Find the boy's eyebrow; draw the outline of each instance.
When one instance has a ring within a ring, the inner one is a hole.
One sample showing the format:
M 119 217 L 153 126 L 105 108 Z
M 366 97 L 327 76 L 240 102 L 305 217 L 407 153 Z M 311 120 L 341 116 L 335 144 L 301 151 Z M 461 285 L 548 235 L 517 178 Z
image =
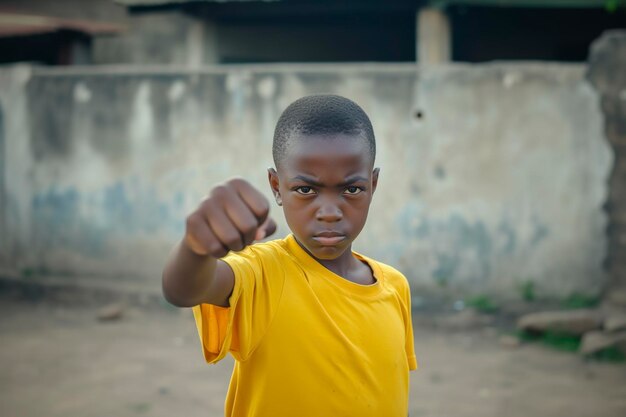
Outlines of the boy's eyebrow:
M 350 177 L 345 181 L 342 183 L 337 186 L 339 187 L 343 187 L 360 181 L 367 182 L 368 182 L 368 178 L 358 175 L 354 175 L 356 176 Z
M 312 178 L 301 175 L 297 175 L 291 179 L 293 181 L 298 180 L 302 181 L 311 185 L 318 186 L 323 186 L 323 184 L 319 182 Z
M 312 178 L 302 175 L 298 175 L 294 177 L 293 176 L 292 181 L 296 180 L 300 180 L 311 185 L 315 186 L 320 187 L 324 186 L 324 184 Z M 343 182 L 337 185 L 337 187 L 341 187 L 349 185 L 356 182 L 363 181 L 367 182 L 368 178 L 359 175 L 355 175 L 357 176 L 350 177 Z

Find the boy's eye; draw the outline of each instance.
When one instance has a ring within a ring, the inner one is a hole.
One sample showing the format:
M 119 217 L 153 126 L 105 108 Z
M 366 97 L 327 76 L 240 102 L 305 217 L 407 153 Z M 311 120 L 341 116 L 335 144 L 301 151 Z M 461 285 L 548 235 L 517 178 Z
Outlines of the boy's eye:
M 313 187 L 305 186 L 301 186 L 296 188 L 296 191 L 301 194 L 305 195 L 309 195 L 314 193 L 314 190 L 311 188 Z
M 354 195 L 359 193 L 363 191 L 362 188 L 354 186 L 349 186 L 351 187 L 347 187 L 345 191 L 346 194 Z

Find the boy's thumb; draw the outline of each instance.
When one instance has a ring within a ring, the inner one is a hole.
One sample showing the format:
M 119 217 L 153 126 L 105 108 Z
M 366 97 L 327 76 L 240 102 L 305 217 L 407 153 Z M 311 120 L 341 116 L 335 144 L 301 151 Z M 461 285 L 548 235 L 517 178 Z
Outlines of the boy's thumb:
M 272 218 L 268 217 L 258 228 L 255 236 L 255 240 L 258 241 L 270 236 L 275 232 L 277 228 L 276 224 Z

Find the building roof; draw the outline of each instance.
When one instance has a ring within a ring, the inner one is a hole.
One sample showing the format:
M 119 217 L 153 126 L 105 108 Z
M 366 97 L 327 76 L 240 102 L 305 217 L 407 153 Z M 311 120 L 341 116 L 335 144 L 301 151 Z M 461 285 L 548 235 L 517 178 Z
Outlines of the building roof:
M 617 6 L 626 6 L 626 0 L 584 0 L 428 0 L 426 1 L 416 1 L 416 4 L 427 3 L 437 6 L 457 5 L 478 6 L 503 7 L 534 7 L 557 8 L 604 8 L 609 7 L 613 2 Z M 130 7 L 144 7 L 157 6 L 204 2 L 209 3 L 241 3 L 246 2 L 250 3 L 259 2 L 279 2 L 285 0 L 113 0 L 117 3 Z M 386 0 L 379 0 L 383 5 Z M 359 0 L 355 0 L 355 4 L 359 4 Z
M 254 2 L 272 2 L 283 1 L 281 0 L 113 0 L 117 3 L 127 6 L 131 7 L 154 6 L 170 5 L 192 3 L 206 2 L 209 3 L 231 3 Z
M 50 33 L 65 30 L 83 33 L 92 36 L 96 35 L 115 34 L 123 31 L 126 27 L 116 24 L 102 22 L 98 22 L 87 20 L 64 19 L 46 16 L 42 16 L 0 11 L 0 37 L 5 37 L 24 36 Z
M 611 7 L 610 0 L 430 0 L 429 3 L 436 6 L 460 5 L 471 6 L 506 7 L 548 8 L 604 8 Z M 615 7 L 626 5 L 626 0 L 614 0 Z

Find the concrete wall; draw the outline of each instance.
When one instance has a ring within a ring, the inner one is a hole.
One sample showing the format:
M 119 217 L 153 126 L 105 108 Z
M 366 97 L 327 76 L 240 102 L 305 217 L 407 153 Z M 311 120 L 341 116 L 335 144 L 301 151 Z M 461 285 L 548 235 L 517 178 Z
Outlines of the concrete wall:
M 204 64 L 213 64 L 218 62 L 218 55 L 215 28 L 214 24 L 208 19 L 201 20 L 188 14 L 178 11 L 160 11 L 155 13 L 132 15 L 127 18 L 128 31 L 118 36 L 98 37 L 93 40 L 92 60 L 94 64 L 104 64 L 171 65 L 185 65 L 197 68 Z
M 368 224 L 355 248 L 399 268 L 409 277 L 415 292 L 442 288 L 518 297 L 520 283 L 533 281 L 540 296 L 565 296 L 576 290 L 592 294 L 605 287 L 606 219 L 602 206 L 607 197 L 607 180 L 614 158 L 602 131 L 603 120 L 596 94 L 584 77 L 584 66 L 530 64 L 435 67 L 421 71 L 412 65 L 249 66 L 208 68 L 198 71 L 115 68 L 53 69 L 8 68 L 0 71 L 0 102 L 4 110 L 5 136 L 6 209 L 2 213 L 6 230 L 2 242 L 2 261 L 4 268 L 52 274 L 63 273 L 91 276 L 95 279 L 144 280 L 157 286 L 168 249 L 182 236 L 185 218 L 214 184 L 234 175 L 244 176 L 270 195 L 265 172 L 271 164 L 271 140 L 276 119 L 289 103 L 306 94 L 332 91 L 359 102 L 371 117 L 378 140 L 381 179 Z M 272 212 L 280 221 L 279 236 L 288 232 L 277 206 Z
M 610 191 L 607 200 L 606 208 L 609 216 L 608 239 L 608 256 L 606 264 L 611 280 L 611 298 L 621 298 L 621 303 L 626 305 L 626 30 L 616 31 L 607 32 L 592 45 L 587 76 L 601 97 L 601 104 L 605 118 L 605 129 L 607 138 L 613 149 L 615 156 L 615 163 L 609 181 Z M 618 289 L 622 296 L 617 295 Z
M 126 7 L 109 0 L 56 0 L 52 1 L 48 0 L 0 0 L 3 11 L 15 12 L 43 16 L 51 16 L 59 18 L 72 19 L 79 19 L 119 23 L 126 23 L 128 13 Z

